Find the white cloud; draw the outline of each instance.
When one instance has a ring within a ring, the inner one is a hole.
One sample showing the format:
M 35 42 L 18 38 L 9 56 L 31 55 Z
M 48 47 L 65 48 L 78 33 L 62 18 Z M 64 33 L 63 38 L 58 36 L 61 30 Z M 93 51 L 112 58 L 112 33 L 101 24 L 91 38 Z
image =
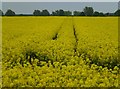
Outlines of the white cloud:
M 118 2 L 120 0 L 0 0 L 3 2 Z

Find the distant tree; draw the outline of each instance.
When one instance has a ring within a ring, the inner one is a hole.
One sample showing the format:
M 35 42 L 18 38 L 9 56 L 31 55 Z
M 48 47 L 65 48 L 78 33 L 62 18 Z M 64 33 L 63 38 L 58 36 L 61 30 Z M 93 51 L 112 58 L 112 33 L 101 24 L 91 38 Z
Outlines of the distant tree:
M 56 16 L 58 14 L 56 12 L 52 11 L 52 16 Z
M 10 9 L 9 8 L 5 14 L 7 16 L 15 16 L 15 12 Z
M 53 11 L 52 14 L 54 16 L 64 16 L 65 14 L 64 10 L 60 9 L 60 10 Z M 70 13 L 69 14 L 71 13 L 69 12 L 67 11 L 66 14 Z
M 80 12 L 78 11 L 74 11 L 73 14 L 75 16 L 80 16 Z
M 3 16 L 4 14 L 2 10 L 0 10 L 0 16 Z
M 80 16 L 85 16 L 85 13 L 84 12 L 80 12 Z
M 105 16 L 103 12 L 101 12 L 100 11 L 99 16 Z
M 20 16 L 24 16 L 24 14 L 19 14 Z
M 93 14 L 93 16 L 99 16 L 99 12 L 95 11 Z
M 52 15 L 54 16 L 58 16 L 59 15 L 59 11 L 57 9 L 56 11 L 52 11 Z
M 36 16 L 40 16 L 41 14 L 40 10 L 34 10 L 33 15 Z
M 49 16 L 50 14 L 48 10 L 46 9 L 44 10 L 42 10 L 41 15 L 44 16 Z
M 94 11 L 95 10 L 91 7 L 85 7 L 84 10 L 83 10 L 86 16 L 92 16 Z
M 118 11 L 115 11 L 114 15 L 116 16 L 120 16 L 120 9 L 116 10 Z
M 59 10 L 56 10 L 55 12 L 58 17 L 59 15 Z
M 108 12 L 103 15 L 108 16 L 111 14 Z
M 58 13 L 59 13 L 59 16 L 64 16 L 64 10 L 60 9 Z
M 64 15 L 67 16 L 71 16 L 72 14 L 72 12 L 70 11 L 64 11 Z

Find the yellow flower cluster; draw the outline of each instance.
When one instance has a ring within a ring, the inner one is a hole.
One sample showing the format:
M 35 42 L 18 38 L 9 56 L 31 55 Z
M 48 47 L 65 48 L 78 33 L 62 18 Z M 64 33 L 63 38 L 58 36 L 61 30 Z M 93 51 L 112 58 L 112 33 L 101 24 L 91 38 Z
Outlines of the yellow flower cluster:
M 101 18 L 95 17 L 97 18 L 93 17 L 89 18 L 88 17 L 84 18 L 75 18 L 74 20 L 75 26 L 79 40 L 77 49 L 78 55 L 79 56 L 83 55 L 85 58 L 86 59 L 90 59 L 92 63 L 106 67 L 113 68 L 115 66 L 120 66 L 120 60 L 118 60 L 118 18 L 116 17 L 112 18 L 110 17 L 106 18 L 102 17 Z M 82 21 L 83 20 L 85 21 Z
M 117 87 L 120 85 L 119 80 L 120 72 L 119 74 L 120 64 L 118 60 L 118 28 L 117 24 L 118 22 L 116 17 L 109 17 L 111 18 L 105 17 L 101 18 L 93 17 L 40 17 L 3 17 L 3 36 L 2 41 L 3 39 L 2 48 L 2 87 Z

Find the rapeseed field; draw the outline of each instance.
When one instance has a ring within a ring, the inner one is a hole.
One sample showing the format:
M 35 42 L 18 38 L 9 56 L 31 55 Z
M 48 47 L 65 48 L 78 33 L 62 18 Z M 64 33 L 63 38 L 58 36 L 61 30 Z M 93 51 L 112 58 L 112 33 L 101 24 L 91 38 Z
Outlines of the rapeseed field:
M 119 78 L 120 74 L 119 69 L 120 71 L 120 61 L 118 58 L 118 17 L 58 17 L 37 17 L 31 16 L 33 17 L 19 17 L 2 17 L 2 83 L 2 87 L 119 87 L 120 85 Z

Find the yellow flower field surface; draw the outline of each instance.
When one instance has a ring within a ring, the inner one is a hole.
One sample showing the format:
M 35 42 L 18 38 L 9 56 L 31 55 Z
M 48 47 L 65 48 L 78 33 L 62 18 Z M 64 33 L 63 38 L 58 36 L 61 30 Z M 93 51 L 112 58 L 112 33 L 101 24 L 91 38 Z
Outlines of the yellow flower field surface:
M 32 16 L 28 17 L 19 17 L 3 17 L 2 20 L 2 83 L 2 87 L 118 87 L 120 84 L 119 80 L 120 72 L 119 74 L 120 66 L 120 61 L 118 57 L 118 17 L 58 17 L 49 16 L 51 17 L 36 17 Z

